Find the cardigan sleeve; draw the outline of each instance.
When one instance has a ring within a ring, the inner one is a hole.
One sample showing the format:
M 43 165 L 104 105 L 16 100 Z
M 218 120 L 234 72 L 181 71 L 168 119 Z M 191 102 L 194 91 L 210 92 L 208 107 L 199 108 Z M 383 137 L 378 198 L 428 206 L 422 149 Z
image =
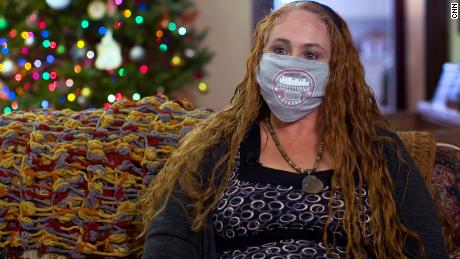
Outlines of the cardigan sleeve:
M 144 244 L 143 259 L 151 258 L 160 259 L 172 259 L 199 258 L 201 239 L 201 232 L 195 232 L 190 229 L 190 222 L 185 213 L 185 210 L 182 206 L 183 203 L 179 200 L 186 200 L 186 196 L 176 191 L 174 198 L 171 198 L 167 204 L 164 211 L 152 220 L 150 228 L 146 236 Z
M 190 198 L 178 187 L 173 194 L 173 198 L 170 199 L 166 205 L 165 210 L 152 220 L 149 231 L 146 236 L 142 258 L 147 259 L 153 258 L 157 259 L 178 259 L 203 258 L 212 259 L 216 257 L 215 248 L 214 230 L 208 226 L 198 232 L 191 231 L 191 219 L 187 216 L 185 206 L 191 202 Z M 221 143 L 204 154 L 197 173 L 201 175 L 203 181 L 205 182 L 214 164 L 225 152 L 227 147 L 225 143 Z M 216 182 L 220 182 L 224 166 L 222 166 L 218 169 Z
M 388 132 L 385 134 L 395 140 L 398 148 L 405 163 L 400 160 L 392 147 L 387 143 L 384 144 L 384 152 L 386 156 L 390 173 L 392 176 L 395 188 L 394 195 L 399 217 L 402 224 L 412 231 L 419 235 L 423 244 L 426 258 L 433 259 L 448 258 L 448 254 L 444 242 L 444 238 L 435 205 L 413 160 L 400 139 L 394 132 Z M 411 257 L 419 258 L 418 242 L 414 239 L 408 237 L 404 247 L 405 252 Z

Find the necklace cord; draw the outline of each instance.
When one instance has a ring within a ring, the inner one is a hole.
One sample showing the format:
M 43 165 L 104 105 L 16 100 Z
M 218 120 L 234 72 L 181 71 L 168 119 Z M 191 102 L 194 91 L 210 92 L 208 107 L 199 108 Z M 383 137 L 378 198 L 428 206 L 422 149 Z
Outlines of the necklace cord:
M 286 162 L 297 172 L 302 173 L 306 173 L 309 175 L 317 170 L 319 166 L 323 150 L 324 144 L 323 140 L 320 143 L 320 145 L 317 152 L 315 161 L 314 166 L 312 169 L 307 169 L 303 170 L 296 164 L 291 160 L 282 146 L 276 134 L 269 118 L 265 121 L 265 123 L 274 141 L 277 148 Z

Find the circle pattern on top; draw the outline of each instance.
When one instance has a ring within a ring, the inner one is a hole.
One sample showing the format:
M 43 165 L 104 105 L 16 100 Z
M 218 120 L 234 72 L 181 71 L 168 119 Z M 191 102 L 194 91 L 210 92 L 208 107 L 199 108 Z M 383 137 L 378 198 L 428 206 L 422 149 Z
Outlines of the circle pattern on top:
M 245 181 L 238 178 L 240 163 L 240 153 L 238 153 L 234 169 L 230 178 L 229 183 L 211 215 L 216 235 L 225 240 L 230 240 L 234 238 L 258 235 L 268 231 L 286 229 L 307 230 L 322 233 L 324 225 L 328 218 L 328 204 L 331 194 L 330 186 L 325 184 L 323 190 L 316 194 L 306 194 L 300 187 Z M 323 243 L 311 240 L 298 240 L 290 239 L 267 243 L 260 246 L 252 246 L 220 252 L 220 258 L 278 258 L 307 258 L 332 258 L 327 253 Z M 333 204 L 334 211 L 329 229 L 336 237 L 345 238 L 346 236 L 340 224 L 345 208 L 344 201 L 339 192 L 336 200 Z M 370 221 L 369 216 L 370 212 L 367 193 L 364 186 L 362 190 L 365 213 L 358 217 L 366 223 Z M 344 248 L 337 245 L 331 249 L 332 253 L 340 257 L 345 257 Z

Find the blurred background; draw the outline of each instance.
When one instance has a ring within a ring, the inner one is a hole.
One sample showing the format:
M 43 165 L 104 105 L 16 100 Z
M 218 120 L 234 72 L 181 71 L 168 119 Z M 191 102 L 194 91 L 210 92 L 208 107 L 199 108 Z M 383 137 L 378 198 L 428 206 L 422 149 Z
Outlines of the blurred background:
M 115 101 L 124 98 L 138 100 L 146 96 L 163 93 L 173 98 L 187 98 L 198 107 L 219 110 L 228 104 L 236 85 L 241 82 L 246 71 L 246 61 L 256 23 L 269 12 L 291 1 L 287 0 L 167 0 L 150 1 L 146 0 L 1 0 L 0 5 L 0 112 L 6 113 L 37 108 L 60 109 L 69 108 L 77 110 L 107 107 Z M 367 82 L 374 92 L 380 107 L 388 117 L 393 128 L 397 130 L 427 130 L 438 140 L 460 145 L 460 28 L 458 16 L 458 0 L 317 0 L 335 9 L 348 23 L 365 69 Z M 454 9 L 457 3 L 457 17 Z

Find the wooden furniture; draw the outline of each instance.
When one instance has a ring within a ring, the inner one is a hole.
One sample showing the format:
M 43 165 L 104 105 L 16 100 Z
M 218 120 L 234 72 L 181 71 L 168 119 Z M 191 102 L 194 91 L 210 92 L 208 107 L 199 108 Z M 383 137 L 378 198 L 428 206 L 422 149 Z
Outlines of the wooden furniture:
M 416 113 L 403 112 L 387 115 L 387 117 L 389 120 L 391 128 L 395 131 L 425 131 L 430 133 L 437 142 L 447 143 L 454 144 L 460 147 L 460 127 L 455 125 L 437 121 L 435 118 L 428 118 Z

